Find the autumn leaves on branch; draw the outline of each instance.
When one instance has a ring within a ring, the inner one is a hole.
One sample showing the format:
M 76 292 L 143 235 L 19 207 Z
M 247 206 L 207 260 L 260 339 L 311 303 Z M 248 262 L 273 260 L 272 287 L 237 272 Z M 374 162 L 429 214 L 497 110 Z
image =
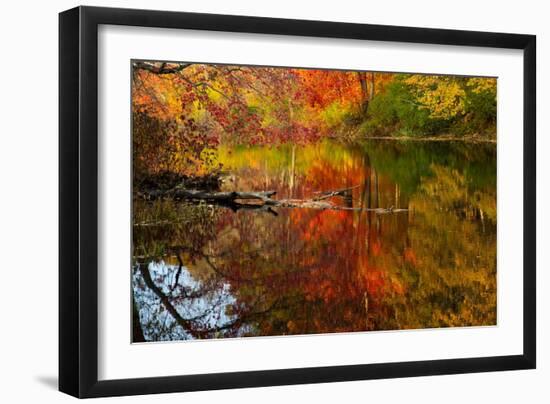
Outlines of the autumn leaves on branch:
M 494 138 L 496 123 L 496 78 L 486 78 L 352 71 L 185 63 L 180 62 L 133 61 L 132 105 L 135 176 L 169 172 L 193 176 L 202 176 L 220 169 L 217 153 L 220 144 L 252 146 L 256 145 L 305 144 L 328 138 L 346 141 L 358 141 L 371 137 L 400 137 L 415 138 L 445 136 L 454 138 L 473 137 L 479 140 Z

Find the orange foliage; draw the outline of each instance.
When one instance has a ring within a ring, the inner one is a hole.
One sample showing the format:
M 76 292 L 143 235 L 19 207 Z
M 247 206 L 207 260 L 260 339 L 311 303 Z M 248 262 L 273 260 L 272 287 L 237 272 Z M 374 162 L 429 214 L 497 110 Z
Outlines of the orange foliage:
M 295 69 L 296 74 L 300 77 L 303 90 L 300 95 L 303 95 L 309 105 L 314 108 L 324 108 L 334 102 L 338 102 L 344 106 L 358 105 L 361 99 L 361 90 L 356 72 L 348 71 L 326 70 L 317 70 Z

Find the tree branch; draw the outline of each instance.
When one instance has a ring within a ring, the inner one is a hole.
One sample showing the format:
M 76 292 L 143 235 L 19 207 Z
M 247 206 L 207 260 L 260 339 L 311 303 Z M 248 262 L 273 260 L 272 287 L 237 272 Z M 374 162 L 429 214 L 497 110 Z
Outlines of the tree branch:
M 380 214 L 404 212 L 408 212 L 408 209 L 395 208 L 392 206 L 388 208 L 367 208 L 335 205 L 326 200 L 334 196 L 344 196 L 356 187 L 352 187 L 333 191 L 327 191 L 312 199 L 273 199 L 272 197 L 277 191 L 239 192 L 214 192 L 199 190 L 190 190 L 177 187 L 169 190 L 156 190 L 141 192 L 137 195 L 147 200 L 153 200 L 166 197 L 176 199 L 174 200 L 201 201 L 229 207 L 258 207 L 305 208 L 327 210 L 371 211 Z M 142 223 L 138 225 L 146 225 Z
M 156 62 L 150 62 L 136 61 L 132 63 L 134 69 L 145 70 L 155 74 L 161 75 L 168 74 L 173 74 L 179 72 L 192 65 L 191 63 L 170 63 L 164 62 L 160 63 Z
M 172 304 L 170 300 L 154 282 L 151 277 L 149 270 L 146 266 L 140 266 L 139 270 L 142 274 L 143 279 L 147 287 L 154 292 L 168 311 L 179 325 L 193 336 L 196 338 L 200 339 L 208 336 L 208 330 L 196 329 L 196 325 L 192 319 L 186 319 L 181 316 Z

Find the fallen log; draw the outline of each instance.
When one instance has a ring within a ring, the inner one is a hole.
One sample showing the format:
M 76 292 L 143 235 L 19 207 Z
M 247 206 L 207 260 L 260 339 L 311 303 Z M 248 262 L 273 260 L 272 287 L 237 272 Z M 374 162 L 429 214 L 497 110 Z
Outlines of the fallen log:
M 355 186 L 341 189 L 329 191 L 317 192 L 318 196 L 314 197 L 313 200 L 321 200 L 328 199 L 335 196 L 339 196 L 346 197 L 351 196 L 351 191 L 354 189 L 359 187 L 361 185 L 357 185 Z
M 218 192 L 203 190 L 192 190 L 179 187 L 168 190 L 156 190 L 138 194 L 144 198 L 150 200 L 167 197 L 176 200 L 183 200 L 198 203 L 209 203 L 228 208 L 234 211 L 242 209 L 259 210 L 264 211 L 277 216 L 277 212 L 271 208 L 303 208 L 325 210 L 341 210 L 373 212 L 376 214 L 387 214 L 403 212 L 408 212 L 408 209 L 396 208 L 392 206 L 388 208 L 369 208 L 337 205 L 326 200 L 335 196 L 350 197 L 352 189 L 357 188 L 357 186 L 333 191 L 317 192 L 318 196 L 311 199 L 272 199 L 277 191 L 247 191 L 243 192 L 233 191 Z M 140 223 L 134 224 L 140 226 L 161 225 L 169 223 L 160 221 L 158 222 Z
M 265 204 L 270 204 L 274 202 L 270 197 L 276 194 L 276 191 L 248 192 L 238 192 L 234 191 L 224 192 L 216 192 L 201 190 L 194 190 L 179 188 L 174 188 L 167 191 L 160 190 L 146 191 L 139 194 L 146 199 L 151 200 L 168 197 L 178 200 L 193 200 L 216 201 L 222 201 L 251 200 L 258 200 Z

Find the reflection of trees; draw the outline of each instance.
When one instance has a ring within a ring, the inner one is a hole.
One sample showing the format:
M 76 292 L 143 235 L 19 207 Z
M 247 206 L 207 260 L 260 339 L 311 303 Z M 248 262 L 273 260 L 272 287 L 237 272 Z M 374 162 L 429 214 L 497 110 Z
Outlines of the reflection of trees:
M 478 144 L 474 145 L 460 142 L 397 142 L 393 141 L 379 142 L 366 142 L 363 146 L 365 152 L 369 154 L 373 166 L 402 188 L 403 193 L 411 195 L 417 191 L 422 179 L 433 176 L 432 165 L 434 164 L 451 168 L 461 172 L 467 180 L 467 187 L 474 188 L 492 189 L 496 188 L 496 146 L 489 144 Z
M 247 282 L 241 278 L 232 278 L 229 272 L 225 273 L 217 269 L 215 262 L 228 253 L 210 257 L 208 253 L 211 240 L 223 239 L 223 233 L 218 233 L 218 224 L 229 211 L 204 205 L 179 204 L 169 200 L 149 202 L 136 200 L 134 204 L 134 258 L 133 292 L 136 309 L 134 316 L 134 341 L 208 338 L 240 335 L 249 328 L 249 322 L 267 315 L 277 305 L 276 301 L 265 303 L 259 298 L 247 305 L 236 302 L 231 293 L 231 282 Z
M 261 211 L 237 211 L 200 205 L 178 204 L 170 201 L 138 202 L 134 205 L 136 223 L 157 222 L 157 226 L 134 226 L 135 261 L 141 263 L 134 273 L 134 295 L 146 340 L 204 338 L 256 335 L 276 335 L 494 324 L 496 319 L 496 192 L 489 171 L 484 172 L 486 179 L 482 181 L 474 175 L 482 166 L 475 156 L 461 166 L 459 158 L 451 164 L 431 164 L 419 171 L 426 173 L 410 181 L 414 187 L 390 180 L 406 174 L 389 172 L 385 165 L 371 166 L 384 160 L 375 150 L 368 155 L 344 148 L 324 148 L 318 145 L 314 152 L 307 148 L 297 149 L 294 195 L 317 189 L 335 189 L 358 184 L 351 195 L 353 206 L 390 206 L 411 207 L 409 214 L 381 215 L 362 211 L 321 211 L 310 209 L 277 209 L 278 217 Z M 246 151 L 240 151 L 245 175 L 240 180 L 260 190 L 259 182 L 282 188 L 281 193 L 287 192 L 290 151 L 273 150 L 265 153 L 282 153 L 284 165 L 265 157 L 263 165 L 257 149 L 251 149 L 249 159 Z M 411 171 L 412 160 L 402 161 L 401 170 Z M 463 149 L 458 155 L 467 158 Z
M 227 284 L 219 282 L 198 282 L 191 276 L 186 268 L 181 266 L 177 267 L 160 262 L 140 266 L 134 269 L 133 282 L 134 297 L 139 310 L 139 317 L 145 340 L 161 340 L 209 338 L 216 336 L 217 330 L 233 322 L 232 317 L 225 314 L 223 308 L 234 301 Z M 138 339 L 134 333 L 134 341 Z
M 433 176 L 422 180 L 419 191 L 410 201 L 416 216 L 409 227 L 407 247 L 403 255 L 402 265 L 395 274 L 406 281 L 407 293 L 385 301 L 395 315 L 380 319 L 382 328 L 409 328 L 455 326 L 491 325 L 496 323 L 496 216 L 495 210 L 496 202 L 495 190 L 469 192 L 464 182 L 464 176 L 455 170 L 439 166 L 432 166 Z M 480 212 L 487 212 L 483 220 Z
M 149 260 L 159 259 L 169 256 L 174 256 L 174 247 L 182 246 L 191 251 L 200 251 L 209 240 L 216 238 L 216 234 L 214 225 L 222 212 L 204 204 L 197 205 L 179 204 L 169 200 L 159 200 L 151 202 L 137 199 L 134 200 L 133 229 L 133 251 L 134 259 L 138 262 L 145 262 Z M 190 260 L 195 259 L 191 255 Z
M 274 301 L 269 305 L 262 304 L 258 299 L 249 307 L 237 302 L 231 291 L 231 285 L 219 277 L 213 277 L 205 281 L 197 281 L 186 267 L 169 265 L 160 262 L 134 268 L 133 291 L 136 308 L 134 315 L 133 342 L 160 340 L 175 340 L 234 337 L 248 333 L 253 322 L 267 316 L 278 307 L 278 302 Z

